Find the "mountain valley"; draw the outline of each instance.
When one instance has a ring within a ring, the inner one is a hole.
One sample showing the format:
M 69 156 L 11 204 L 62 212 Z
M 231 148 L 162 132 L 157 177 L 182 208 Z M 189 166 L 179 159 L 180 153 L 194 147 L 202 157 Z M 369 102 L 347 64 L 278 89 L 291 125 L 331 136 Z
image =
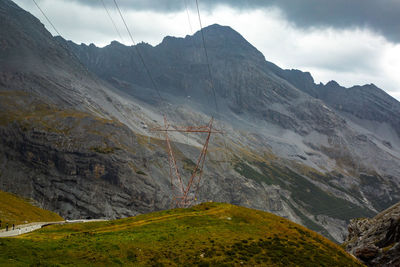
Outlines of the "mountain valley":
M 184 38 L 167 37 L 157 46 L 141 43 L 135 46 L 126 46 L 115 41 L 102 48 L 92 45 L 78 44 L 51 35 L 37 19 L 9 0 L 0 2 L 0 182 L 0 189 L 33 199 L 42 207 L 56 212 L 66 219 L 87 218 L 102 218 L 115 219 L 170 208 L 172 204 L 168 160 L 164 136 L 148 130 L 163 124 L 163 114 L 175 125 L 202 125 L 215 117 L 215 128 L 224 132 L 212 136 L 197 202 L 224 202 L 274 213 L 318 232 L 336 242 L 342 242 L 346 239 L 348 222 L 355 217 L 370 217 L 400 201 L 400 103 L 373 84 L 345 88 L 333 81 L 326 84 L 315 84 L 311 74 L 297 70 L 284 70 L 270 62 L 238 33 L 228 26 L 212 25 L 203 29 L 209 56 L 212 80 L 208 76 L 207 62 L 202 45 L 200 32 Z M 183 177 L 189 177 L 205 136 L 175 133 L 170 135 Z M 141 54 L 156 84 L 155 88 L 140 60 L 137 51 Z

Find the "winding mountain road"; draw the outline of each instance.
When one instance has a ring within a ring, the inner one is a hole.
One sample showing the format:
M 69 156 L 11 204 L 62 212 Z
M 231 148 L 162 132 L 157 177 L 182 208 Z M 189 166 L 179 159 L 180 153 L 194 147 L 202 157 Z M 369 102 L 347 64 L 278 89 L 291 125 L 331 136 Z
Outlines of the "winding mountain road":
M 3 237 L 11 237 L 16 236 L 27 233 L 32 232 L 41 228 L 49 225 L 62 224 L 80 223 L 84 223 L 102 221 L 107 221 L 104 219 L 92 219 L 88 220 L 84 219 L 86 220 L 70 220 L 54 222 L 37 222 L 26 224 L 20 225 L 16 225 L 14 229 L 14 230 L 5 231 L 4 229 L 0 231 L 0 238 Z

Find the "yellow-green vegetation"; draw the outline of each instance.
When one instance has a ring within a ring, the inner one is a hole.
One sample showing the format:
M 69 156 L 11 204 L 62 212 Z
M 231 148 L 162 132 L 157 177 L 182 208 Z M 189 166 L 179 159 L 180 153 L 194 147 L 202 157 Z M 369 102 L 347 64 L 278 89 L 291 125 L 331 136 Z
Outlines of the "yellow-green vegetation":
M 44 222 L 63 221 L 64 219 L 55 213 L 47 210 L 44 210 L 31 204 L 28 200 L 23 199 L 15 195 L 1 191 L 0 192 L 0 219 L 2 222 L 2 227 L 3 229 L 8 222 L 9 226 L 13 224 L 17 225 L 26 223 L 35 222 Z
M 185 158 L 181 161 L 183 161 L 183 169 L 189 171 L 189 172 L 193 172 L 196 166 L 196 165 L 192 160 L 188 158 Z
M 59 108 L 55 105 L 44 102 L 36 95 L 21 91 L 0 91 L 0 104 L 1 108 L 0 115 L 0 125 L 7 125 L 13 122 L 19 122 L 25 130 L 26 130 L 34 126 L 39 126 L 50 132 L 65 134 L 67 134 L 80 123 L 82 119 L 88 118 L 92 118 L 96 124 L 110 124 L 121 125 L 121 123 L 115 120 L 111 120 L 92 115 L 86 112 L 76 110 Z M 75 123 L 70 125 L 65 125 L 63 120 L 70 119 Z M 97 128 L 92 126 L 86 130 L 95 134 L 99 134 L 93 129 Z
M 322 266 L 363 266 L 337 245 L 318 234 L 278 216 L 261 211 L 219 203 L 204 203 L 193 208 L 162 211 L 114 221 L 50 226 L 37 231 L 15 238 L 0 239 L 0 265 L 19 266 L 37 265 L 108 266 L 118 265 L 131 266 Z
M 91 150 L 98 153 L 105 154 L 111 154 L 115 152 L 117 150 L 121 150 L 120 148 L 116 147 L 93 147 L 89 149 Z
M 65 147 L 75 147 L 84 148 L 86 144 L 91 142 L 91 146 L 86 148 L 91 151 L 102 154 L 113 154 L 127 147 L 120 143 L 120 135 L 126 134 L 127 128 L 120 122 L 114 118 L 107 119 L 86 111 L 64 108 L 51 103 L 47 103 L 35 94 L 21 91 L 0 91 L 0 127 L 12 125 L 19 128 L 24 132 L 44 132 L 56 134 L 59 138 L 51 144 L 58 148 Z

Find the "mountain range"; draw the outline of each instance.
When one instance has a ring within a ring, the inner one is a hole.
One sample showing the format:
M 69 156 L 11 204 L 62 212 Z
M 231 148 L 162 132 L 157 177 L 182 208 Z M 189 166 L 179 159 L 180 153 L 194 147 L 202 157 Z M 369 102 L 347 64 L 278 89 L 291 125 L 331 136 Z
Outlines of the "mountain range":
M 126 46 L 115 41 L 102 48 L 92 45 L 78 44 L 51 35 L 37 19 L 9 0 L 0 2 L 0 189 L 33 199 L 42 207 L 56 212 L 66 218 L 119 218 L 167 208 L 172 205 L 168 161 L 164 136 L 148 130 L 163 124 L 163 114 L 175 125 L 202 125 L 215 117 L 215 127 L 224 132 L 212 136 L 199 194 L 198 202 L 213 200 L 269 211 L 304 225 L 338 242 L 344 241 L 349 219 L 370 216 L 400 201 L 400 103 L 373 84 L 344 88 L 334 81 L 324 84 L 315 84 L 311 74 L 297 70 L 284 70 L 269 61 L 238 33 L 228 26 L 212 25 L 203 29 L 210 67 L 210 77 L 200 31 L 184 38 L 167 37 L 157 46 L 141 43 L 134 46 Z M 170 135 L 183 177 L 189 176 L 205 138 L 201 135 L 185 135 L 178 133 Z M 141 56 L 149 72 L 144 68 Z

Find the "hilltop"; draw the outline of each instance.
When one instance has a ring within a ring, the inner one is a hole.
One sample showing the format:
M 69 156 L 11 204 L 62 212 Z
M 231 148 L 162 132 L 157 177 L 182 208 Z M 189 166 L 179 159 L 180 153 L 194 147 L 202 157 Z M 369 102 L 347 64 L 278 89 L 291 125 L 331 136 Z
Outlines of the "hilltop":
M 81 266 L 86 265 L 107 266 L 114 265 L 137 266 L 177 266 L 181 265 L 214 266 L 230 266 L 234 265 L 271 266 L 363 266 L 337 245 L 318 234 L 278 216 L 265 212 L 227 204 L 213 203 L 204 203 L 188 209 L 177 209 L 151 213 L 134 217 L 105 222 L 50 226 L 18 238 L 0 239 L 0 265 L 4 264 L 24 266 L 32 264 L 47 265 L 68 265 Z
M 22 198 L 12 194 L 0 191 L 0 219 L 2 222 L 2 228 L 4 228 L 7 223 L 11 227 L 12 223 L 16 225 L 34 222 L 44 222 L 63 221 L 64 219 L 55 213 L 47 210 L 42 209 L 34 205 L 28 200 Z

